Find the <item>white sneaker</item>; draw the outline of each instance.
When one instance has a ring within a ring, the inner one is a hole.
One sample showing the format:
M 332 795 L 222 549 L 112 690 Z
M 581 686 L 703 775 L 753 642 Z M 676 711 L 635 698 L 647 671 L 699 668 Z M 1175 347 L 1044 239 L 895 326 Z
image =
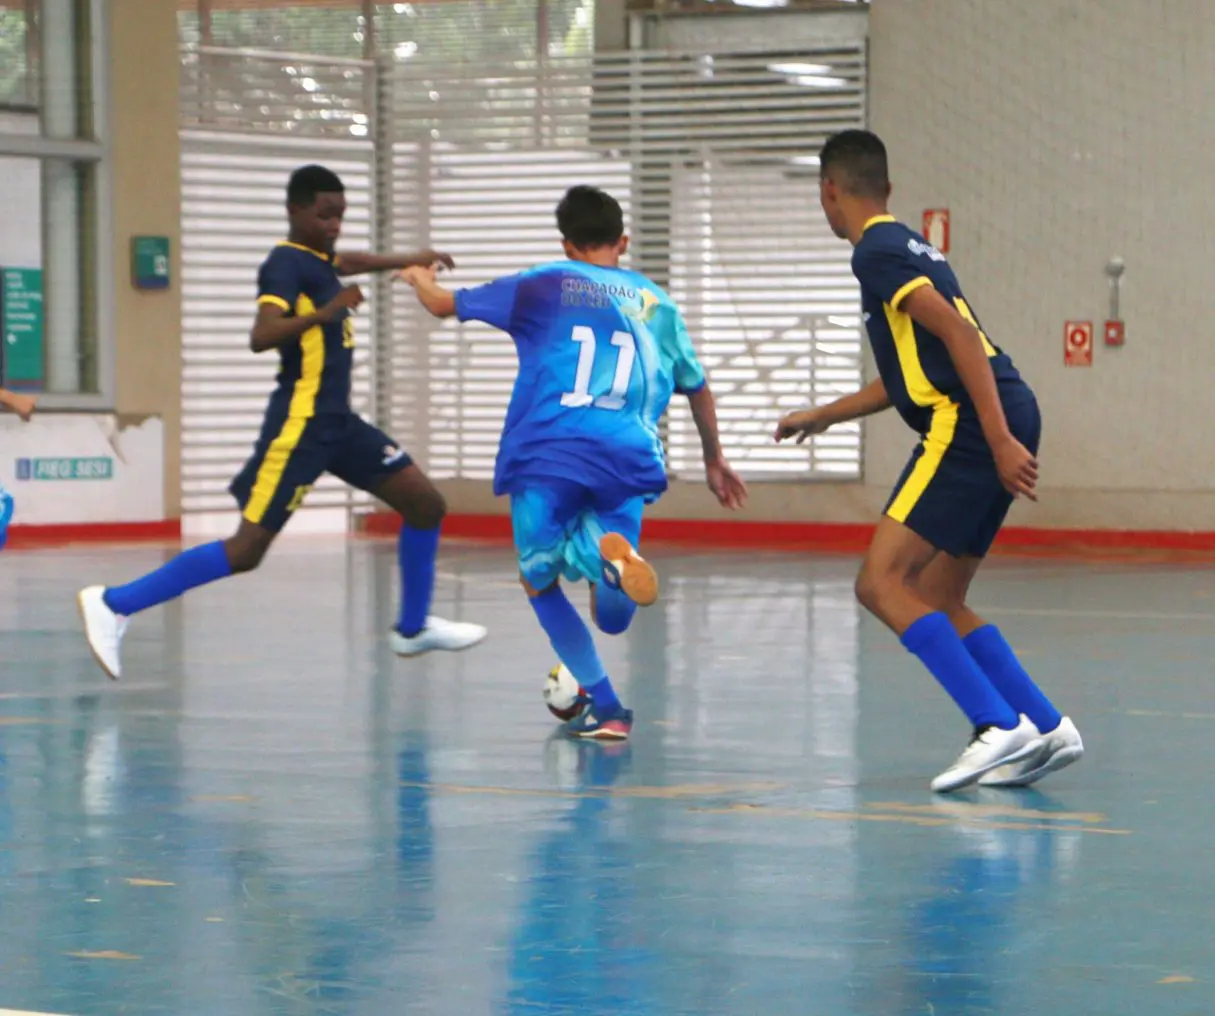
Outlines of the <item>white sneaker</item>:
M 431 616 L 426 619 L 426 626 L 413 637 L 406 637 L 394 629 L 390 634 L 390 646 L 397 656 L 416 656 L 433 650 L 458 651 L 469 648 L 481 642 L 487 635 L 487 629 L 482 626 L 465 622 L 454 622 Z
M 1018 726 L 1010 730 L 990 728 L 973 739 L 951 767 L 932 780 L 931 789 L 938 793 L 950 792 L 975 783 L 985 774 L 994 769 L 1035 755 L 1044 743 L 1041 734 L 1027 717 L 1021 716 Z
M 1077 728 L 1069 717 L 1064 717 L 1056 729 L 1043 735 L 1043 747 L 1033 755 L 1012 764 L 1004 765 L 984 775 L 979 782 L 984 787 L 1021 787 L 1030 785 L 1048 774 L 1080 760 L 1084 753 L 1083 743 Z
M 77 598 L 86 638 L 94 658 L 111 679 L 117 680 L 121 675 L 120 645 L 130 619 L 114 613 L 104 602 L 105 586 L 92 586 L 79 591 Z

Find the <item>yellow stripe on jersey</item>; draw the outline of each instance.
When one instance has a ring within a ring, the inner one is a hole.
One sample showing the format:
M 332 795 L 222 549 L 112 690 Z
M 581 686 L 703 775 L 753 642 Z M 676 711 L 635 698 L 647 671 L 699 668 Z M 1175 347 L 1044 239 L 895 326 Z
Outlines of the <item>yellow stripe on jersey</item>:
M 270 294 L 264 294 L 258 297 L 257 302 L 259 305 L 264 304 L 272 305 L 280 308 L 285 311 L 290 311 L 290 304 L 283 298 Z
M 305 245 L 300 244 L 287 240 L 278 242 L 277 246 L 284 247 L 288 247 L 309 253 L 327 262 L 336 261 L 328 255 Z
M 887 516 L 900 523 L 905 523 L 909 515 L 928 487 L 939 468 L 955 434 L 959 408 L 956 403 L 945 401 L 934 411 L 928 432 L 923 441 L 923 451 L 887 511 Z
M 874 216 L 867 220 L 863 227 L 862 232 L 866 231 L 872 226 L 883 223 L 897 222 L 895 216 L 888 214 L 880 214 Z
M 965 300 L 961 297 L 955 297 L 954 302 L 956 308 L 963 318 L 975 328 L 981 339 L 987 357 L 992 358 L 998 355 L 996 349 L 979 326 L 977 321 Z
M 314 415 L 316 399 L 320 386 L 325 360 L 325 343 L 323 325 L 316 324 L 301 335 L 302 360 L 300 377 L 295 384 L 288 412 L 289 417 L 310 417 Z M 307 295 L 299 295 L 296 306 L 296 317 L 305 317 L 315 314 L 318 309 Z
M 258 471 L 244 517 L 253 524 L 260 524 L 277 492 L 291 456 L 301 440 L 308 421 L 315 413 L 315 406 L 325 362 L 324 332 L 322 326 L 316 325 L 304 332 L 300 339 L 302 354 L 300 377 L 295 383 L 287 419 L 279 433 L 269 447 Z M 316 312 L 315 304 L 306 296 L 302 295 L 297 300 L 296 315 L 303 318 Z
M 893 296 L 890 302 L 890 306 L 896 311 L 900 309 L 901 305 L 908 296 L 913 292 L 924 286 L 933 287 L 933 282 L 926 276 L 919 276 L 900 287 Z
M 920 359 L 914 321 L 906 312 L 900 311 L 888 304 L 883 304 L 889 328 L 893 338 L 900 368 L 908 395 L 917 406 L 936 406 L 947 401 L 946 396 L 934 387 L 927 376 Z

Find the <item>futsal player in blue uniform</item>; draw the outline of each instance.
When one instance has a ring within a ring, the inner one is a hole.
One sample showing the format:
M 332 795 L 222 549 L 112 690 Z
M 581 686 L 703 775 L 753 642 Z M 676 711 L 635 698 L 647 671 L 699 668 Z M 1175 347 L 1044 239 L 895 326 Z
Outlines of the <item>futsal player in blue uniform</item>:
M 890 187 L 885 147 L 876 134 L 850 129 L 827 140 L 820 157 L 820 200 L 834 233 L 854 245 L 852 268 L 861 288 L 863 313 L 879 376 L 857 394 L 781 419 L 776 440 L 819 433 L 832 426 L 893 407 L 921 437 L 878 525 L 855 585 L 859 601 L 898 635 L 906 648 L 920 659 L 969 718 L 974 736 L 956 762 L 932 781 L 934 791 L 947 792 L 976 782 L 992 786 L 1024 786 L 1080 758 L 1084 747 L 1074 723 L 1060 713 L 1026 673 L 1000 632 L 965 605 L 970 585 L 1016 497 L 1035 499 L 1040 420 L 1036 398 L 1009 358 L 984 334 L 943 254 L 887 212 Z
M 557 207 L 557 221 L 568 260 L 546 264 L 478 287 L 451 292 L 437 284 L 435 266 L 410 268 L 401 273 L 432 315 L 486 323 L 512 335 L 520 365 L 503 430 L 495 469 L 494 494 L 509 495 L 522 584 L 553 648 L 585 692 L 585 709 L 569 723 L 570 734 L 602 740 L 622 740 L 630 734 L 634 716 L 620 703 L 595 648 L 592 635 L 559 586 L 560 577 L 590 582 L 592 617 L 603 632 L 618 635 L 628 627 L 637 605 L 653 604 L 659 592 L 655 571 L 637 552 L 643 508 L 667 490 L 666 464 L 657 425 L 676 391 L 687 397 L 701 438 L 709 486 L 724 507 L 735 508 L 744 502 L 747 488 L 725 460 L 719 442 L 713 397 L 677 307 L 655 283 L 619 264 L 628 247 L 620 204 L 597 188 L 572 187 Z
M 29 422 L 36 408 L 36 397 L 0 388 L 0 407 L 17 415 L 24 422 Z M 8 530 L 14 512 L 14 502 L 10 492 L 0 485 L 0 550 L 7 544 Z
M 358 285 L 343 285 L 342 276 L 451 261 L 447 256 L 429 251 L 403 257 L 335 252 L 347 203 L 341 179 L 325 167 L 312 165 L 298 168 L 287 185 L 288 238 L 273 249 L 259 269 L 256 317 L 249 342 L 253 353 L 277 351 L 281 367 L 252 456 L 229 487 L 243 513 L 233 537 L 192 548 L 151 573 L 125 586 L 85 588 L 78 597 L 88 643 L 98 662 L 113 679 L 121 674 L 120 646 L 129 618 L 198 586 L 255 569 L 318 478 L 326 472 L 376 496 L 404 517 L 398 549 L 403 589 L 399 619 L 388 637 L 397 655 L 468 648 L 485 638 L 484 627 L 429 616 L 444 499 L 417 466 L 388 436 L 354 413 L 350 402 L 354 336 L 353 312 L 363 300 Z

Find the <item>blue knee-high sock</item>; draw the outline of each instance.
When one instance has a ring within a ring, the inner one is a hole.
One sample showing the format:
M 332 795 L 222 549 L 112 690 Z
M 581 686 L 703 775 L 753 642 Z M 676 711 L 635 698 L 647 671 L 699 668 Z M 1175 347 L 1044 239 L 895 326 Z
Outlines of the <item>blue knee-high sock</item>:
M 404 524 L 399 534 L 398 549 L 402 588 L 400 612 L 397 629 L 405 637 L 415 637 L 425 626 L 431 603 L 435 577 L 436 560 L 440 534 L 439 526 L 428 530 L 416 529 Z
M 1018 712 L 1028 716 L 1043 734 L 1056 729 L 1061 721 L 1061 714 L 1034 682 L 1021 665 L 1014 652 L 995 625 L 986 625 L 970 633 L 963 641 L 966 648 L 1001 696 Z
M 622 707 L 598 654 L 590 631 L 560 587 L 554 587 L 529 601 L 555 652 L 582 687 L 590 694 L 597 714 L 610 715 Z
M 152 607 L 177 598 L 193 588 L 230 576 L 232 571 L 223 543 L 217 541 L 195 547 L 180 554 L 158 569 L 126 585 L 106 589 L 103 598 L 107 606 L 119 615 L 130 616 Z
M 620 589 L 613 589 L 604 583 L 600 583 L 595 586 L 595 607 L 594 612 L 596 625 L 606 634 L 617 635 L 627 630 L 637 610 L 637 604 L 633 601 Z
M 903 646 L 917 656 L 938 681 L 976 728 L 992 726 L 1008 729 L 1016 727 L 1019 721 L 1017 712 L 1000 694 L 969 652 L 946 615 L 936 611 L 917 620 L 902 635 Z

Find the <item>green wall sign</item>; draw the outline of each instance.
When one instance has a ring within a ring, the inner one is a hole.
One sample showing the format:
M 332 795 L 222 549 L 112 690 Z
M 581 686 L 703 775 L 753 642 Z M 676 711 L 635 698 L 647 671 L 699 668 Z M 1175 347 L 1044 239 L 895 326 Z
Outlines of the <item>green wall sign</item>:
M 0 273 L 0 376 L 5 386 L 20 389 L 41 389 L 45 382 L 43 282 L 43 270 L 32 268 L 2 268 Z
M 137 236 L 132 238 L 131 252 L 132 256 L 131 272 L 133 287 L 143 290 L 155 290 L 168 288 L 170 284 L 170 240 L 165 236 Z

